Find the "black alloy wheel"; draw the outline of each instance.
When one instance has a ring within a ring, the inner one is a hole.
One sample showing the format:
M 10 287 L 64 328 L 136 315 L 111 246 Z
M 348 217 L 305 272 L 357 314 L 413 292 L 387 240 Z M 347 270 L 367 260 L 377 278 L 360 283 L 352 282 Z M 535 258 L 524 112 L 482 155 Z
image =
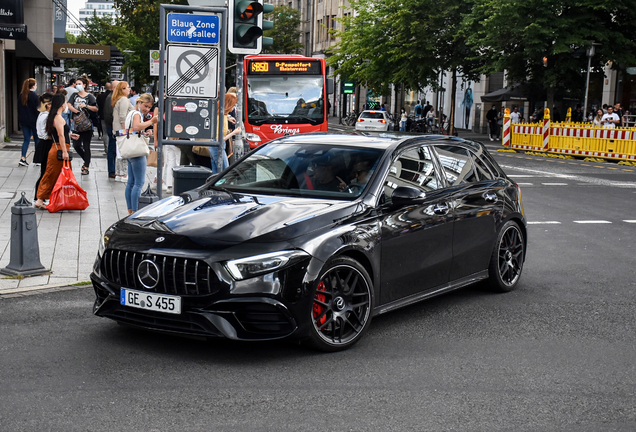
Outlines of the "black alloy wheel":
M 513 290 L 516 286 L 521 275 L 524 261 L 524 240 L 522 232 L 516 222 L 508 221 L 502 228 L 498 236 L 496 244 L 492 254 L 489 269 L 489 283 L 492 289 L 499 292 L 508 292 Z
M 358 341 L 369 326 L 371 321 L 373 298 L 373 289 L 371 280 L 363 266 L 353 259 L 342 256 L 334 259 L 328 263 L 316 285 L 312 307 L 310 312 L 312 323 L 309 342 L 317 349 L 330 352 L 344 350 Z

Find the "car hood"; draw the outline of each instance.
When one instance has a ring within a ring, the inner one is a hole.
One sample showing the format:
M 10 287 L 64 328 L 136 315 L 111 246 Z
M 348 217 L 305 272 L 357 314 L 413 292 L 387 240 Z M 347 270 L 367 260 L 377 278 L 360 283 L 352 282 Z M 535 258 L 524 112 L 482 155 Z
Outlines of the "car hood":
M 143 209 L 131 217 L 126 219 L 126 223 L 190 238 L 200 244 L 213 242 L 238 243 L 247 241 L 258 242 L 274 242 L 290 240 L 298 236 L 335 224 L 338 220 L 351 214 L 354 203 L 348 201 L 256 195 L 232 194 L 219 191 L 204 191 L 208 196 L 200 197 L 189 202 L 181 197 L 168 198 Z

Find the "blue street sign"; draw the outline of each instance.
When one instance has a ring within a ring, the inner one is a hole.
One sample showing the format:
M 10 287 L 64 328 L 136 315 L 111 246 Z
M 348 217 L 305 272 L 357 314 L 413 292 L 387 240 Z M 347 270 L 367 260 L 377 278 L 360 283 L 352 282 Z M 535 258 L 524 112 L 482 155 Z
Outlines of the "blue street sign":
M 176 13 L 170 13 L 167 17 L 167 42 L 208 44 L 219 44 L 219 17 L 216 15 L 203 15 Z

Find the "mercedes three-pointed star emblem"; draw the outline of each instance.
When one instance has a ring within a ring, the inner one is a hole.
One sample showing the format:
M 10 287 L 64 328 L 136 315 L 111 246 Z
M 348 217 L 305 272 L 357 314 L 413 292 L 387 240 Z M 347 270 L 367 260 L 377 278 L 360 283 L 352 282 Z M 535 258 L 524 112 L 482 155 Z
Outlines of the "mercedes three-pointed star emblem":
M 150 289 L 154 289 L 157 285 L 159 281 L 160 272 L 158 267 L 152 260 L 147 259 L 142 261 L 139 265 L 137 269 L 137 276 L 140 282 L 145 288 Z

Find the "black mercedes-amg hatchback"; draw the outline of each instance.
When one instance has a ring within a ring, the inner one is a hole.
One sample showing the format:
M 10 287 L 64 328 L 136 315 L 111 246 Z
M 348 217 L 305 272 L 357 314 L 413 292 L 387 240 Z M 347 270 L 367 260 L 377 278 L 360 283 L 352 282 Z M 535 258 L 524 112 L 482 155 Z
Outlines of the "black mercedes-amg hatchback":
M 526 252 L 527 234 L 520 189 L 502 170 L 481 144 L 452 137 L 430 136 L 373 137 L 361 135 L 311 134 L 278 139 L 258 148 L 197 189 L 159 201 L 116 223 L 105 232 L 91 277 L 96 295 L 94 313 L 129 325 L 182 334 L 245 340 L 299 338 L 326 352 L 344 349 L 358 342 L 369 326 L 373 316 L 486 279 L 496 291 L 511 291 L 519 282 Z

